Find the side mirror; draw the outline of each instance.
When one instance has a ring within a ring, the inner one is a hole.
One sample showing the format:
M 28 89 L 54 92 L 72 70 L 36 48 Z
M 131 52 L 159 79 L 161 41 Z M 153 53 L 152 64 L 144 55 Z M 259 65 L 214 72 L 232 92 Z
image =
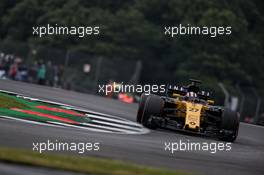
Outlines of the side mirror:
M 173 97 L 181 97 L 181 95 L 176 93 L 173 93 Z
M 215 101 L 214 103 L 214 100 L 207 100 L 208 104 L 210 105 L 214 105 Z

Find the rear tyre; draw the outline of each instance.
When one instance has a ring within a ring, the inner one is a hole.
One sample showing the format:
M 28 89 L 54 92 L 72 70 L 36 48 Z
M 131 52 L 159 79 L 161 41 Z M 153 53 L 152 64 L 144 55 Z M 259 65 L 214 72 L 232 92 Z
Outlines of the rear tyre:
M 141 121 L 142 125 L 151 129 L 156 129 L 158 126 L 156 122 L 151 118 L 152 116 L 161 117 L 162 115 L 163 108 L 164 106 L 164 102 L 160 97 L 155 95 L 150 95 L 152 96 L 148 96 L 145 102 L 145 104 L 143 110 Z
M 238 134 L 239 128 L 239 124 L 240 118 L 237 112 L 233 111 L 229 109 L 224 109 L 224 113 L 223 111 L 222 115 L 220 129 L 223 132 L 219 138 L 221 140 L 229 142 L 234 142 L 236 139 Z

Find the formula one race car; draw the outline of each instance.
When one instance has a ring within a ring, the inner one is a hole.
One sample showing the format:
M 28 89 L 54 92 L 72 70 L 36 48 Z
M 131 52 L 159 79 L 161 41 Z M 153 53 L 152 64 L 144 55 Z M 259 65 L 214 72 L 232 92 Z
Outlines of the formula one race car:
M 188 131 L 201 134 L 213 136 L 218 138 L 221 140 L 230 142 L 234 142 L 238 134 L 239 124 L 240 118 L 238 113 L 227 108 L 222 107 L 218 106 L 214 106 L 214 101 L 210 97 L 210 93 L 205 91 L 201 91 L 198 84 L 202 83 L 198 80 L 195 80 L 191 79 L 191 84 L 185 87 L 181 87 L 173 85 L 169 85 L 167 88 L 166 95 L 167 96 L 149 95 L 142 94 L 137 115 L 137 122 L 140 123 L 146 127 L 152 129 L 161 128 L 165 128 Z

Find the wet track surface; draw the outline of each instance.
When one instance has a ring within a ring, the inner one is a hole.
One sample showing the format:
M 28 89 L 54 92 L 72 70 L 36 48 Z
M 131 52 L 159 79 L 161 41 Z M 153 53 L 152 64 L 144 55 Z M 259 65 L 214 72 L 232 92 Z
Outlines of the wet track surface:
M 48 140 L 56 140 L 66 142 L 100 142 L 100 151 L 87 152 L 84 154 L 102 157 L 123 160 L 134 163 L 187 171 L 202 174 L 238 174 L 242 175 L 247 174 L 264 174 L 264 128 L 259 126 L 250 125 L 241 123 L 239 134 L 237 141 L 233 143 L 231 151 L 219 151 L 213 154 L 208 151 L 199 151 L 195 152 L 177 151 L 172 154 L 164 149 L 164 142 L 179 142 L 180 140 L 194 142 L 205 142 L 210 143 L 219 141 L 209 138 L 203 138 L 170 131 L 160 130 L 152 131 L 149 133 L 140 135 L 114 134 L 101 133 L 69 128 L 63 128 L 37 125 L 4 119 L 0 119 L 0 146 L 7 146 L 32 149 L 32 142 L 44 142 Z M 0 80 L 0 89 L 12 91 L 33 97 L 64 103 L 81 108 L 118 116 L 132 121 L 136 121 L 137 104 L 125 104 L 121 102 L 92 95 L 83 94 L 74 92 L 23 83 L 4 80 Z

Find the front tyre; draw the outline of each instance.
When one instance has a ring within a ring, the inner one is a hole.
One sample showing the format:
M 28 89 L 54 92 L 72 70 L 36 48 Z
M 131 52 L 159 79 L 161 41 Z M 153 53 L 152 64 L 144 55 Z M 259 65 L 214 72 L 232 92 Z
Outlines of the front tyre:
M 142 119 L 143 111 L 145 107 L 145 103 L 147 99 L 149 96 L 143 93 L 141 96 L 138 110 L 137 115 L 137 122 L 140 123 L 141 123 Z
M 238 113 L 229 109 L 226 108 L 222 114 L 221 118 L 220 131 L 222 132 L 219 137 L 219 139 L 225 141 L 230 142 L 234 142 L 236 139 L 238 134 L 239 128 L 239 124 L 240 118 Z
M 141 121 L 142 125 L 146 127 L 151 129 L 155 129 L 157 128 L 157 124 L 152 120 L 152 116 L 161 117 L 162 115 L 163 110 L 164 106 L 164 102 L 160 97 L 155 95 L 150 95 L 152 96 L 148 96 L 145 102 L 145 104 L 143 110 Z

